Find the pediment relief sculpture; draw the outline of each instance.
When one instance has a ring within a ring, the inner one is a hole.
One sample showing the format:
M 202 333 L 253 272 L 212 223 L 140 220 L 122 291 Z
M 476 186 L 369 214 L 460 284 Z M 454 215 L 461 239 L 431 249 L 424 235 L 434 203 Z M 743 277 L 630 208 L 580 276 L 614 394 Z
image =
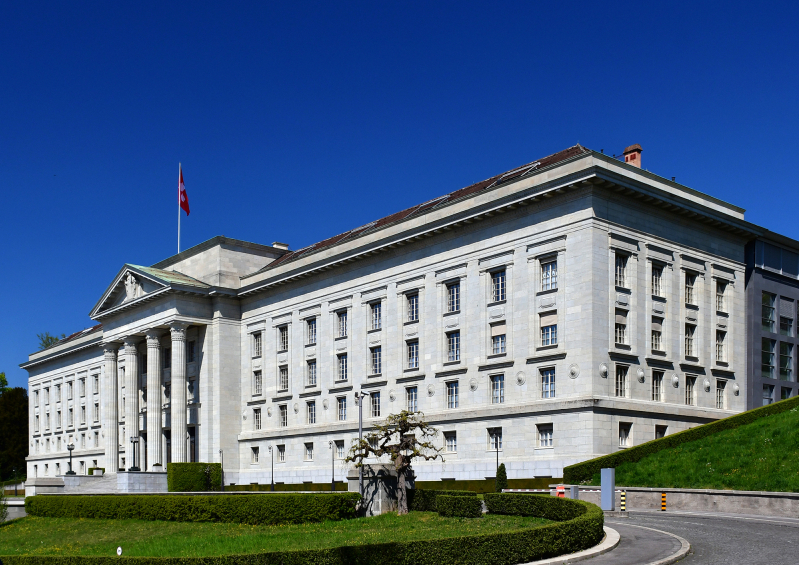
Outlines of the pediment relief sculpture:
M 130 272 L 128 272 L 124 279 L 125 291 L 126 295 L 123 301 L 123 303 L 142 296 L 144 292 L 141 284 L 135 276 Z

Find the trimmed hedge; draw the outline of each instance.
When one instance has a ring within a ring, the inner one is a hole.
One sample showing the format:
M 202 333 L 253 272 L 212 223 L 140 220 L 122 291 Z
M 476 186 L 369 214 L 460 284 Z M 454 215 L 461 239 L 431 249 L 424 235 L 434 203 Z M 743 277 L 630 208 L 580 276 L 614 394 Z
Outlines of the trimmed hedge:
M 446 490 L 409 489 L 407 489 L 408 499 L 408 507 L 410 511 L 428 511 L 437 512 L 437 497 L 441 495 L 461 497 L 476 497 L 477 493 L 468 491 Z
M 501 493 L 503 490 L 508 488 L 508 483 L 506 469 L 504 463 L 501 463 L 497 470 L 495 481 L 495 492 Z
M 648 456 L 663 450 L 673 448 L 685 443 L 695 441 L 725 430 L 737 428 L 762 418 L 787 411 L 799 406 L 799 396 L 789 399 L 780 401 L 770 405 L 755 409 L 680 432 L 605 456 L 593 459 L 564 468 L 563 482 L 567 484 L 576 484 L 589 481 L 603 468 L 615 468 L 624 463 L 639 461 Z
M 222 522 L 261 525 L 296 524 L 355 518 L 357 502 L 361 499 L 358 493 L 324 494 L 219 495 L 195 495 L 191 496 L 169 495 L 39 495 L 25 498 L 26 514 L 43 517 L 161 520 L 184 522 Z
M 95 471 L 102 471 L 104 475 L 105 473 L 105 468 L 99 467 L 93 467 L 88 469 L 88 473 L 89 475 L 93 475 Z
M 454 517 L 477 518 L 482 517 L 482 502 L 476 497 L 439 495 L 436 499 L 436 503 L 438 510 L 438 514 L 443 517 Z
M 221 490 L 222 474 L 221 464 L 217 463 L 167 463 L 167 470 L 168 492 L 204 492 Z
M 586 512 L 584 505 L 575 500 L 559 498 L 548 495 L 513 493 L 490 493 L 483 496 L 489 512 L 493 514 L 528 516 L 534 516 L 555 521 L 565 521 L 574 519 Z
M 493 479 L 463 480 L 415 481 L 415 488 L 419 489 L 444 490 L 464 490 L 481 493 L 495 492 L 496 481 Z M 513 489 L 542 489 L 549 491 L 549 485 L 563 482 L 561 477 L 541 477 L 543 478 L 512 479 L 508 479 L 508 488 Z
M 504 493 L 489 496 L 507 498 L 495 499 L 495 508 L 523 511 L 544 511 L 547 515 L 572 514 L 576 516 L 564 522 L 512 532 L 416 541 L 384 543 L 355 546 L 346 546 L 317 550 L 306 550 L 192 558 L 182 557 L 54 556 L 2 556 L 4 565 L 117 565 L 126 561 L 134 565 L 247 565 L 253 563 L 264 565 L 342 565 L 354 563 L 365 565 L 391 563 L 395 565 L 439 565 L 443 563 L 457 563 L 461 565 L 509 565 L 534 561 L 587 549 L 599 543 L 603 536 L 603 513 L 597 506 L 586 502 L 532 495 Z M 518 501 L 514 497 L 535 497 L 550 500 L 546 503 Z

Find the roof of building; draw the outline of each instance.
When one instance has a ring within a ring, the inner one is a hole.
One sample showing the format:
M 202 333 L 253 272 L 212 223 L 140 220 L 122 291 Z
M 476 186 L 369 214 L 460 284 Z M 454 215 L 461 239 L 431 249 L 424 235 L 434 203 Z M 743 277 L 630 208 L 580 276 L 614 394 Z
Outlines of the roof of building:
M 176 271 L 172 271 L 164 270 L 152 267 L 148 267 L 130 264 L 125 264 L 169 284 L 178 284 L 186 286 L 191 286 L 206 289 L 212 286 L 199 280 Z
M 45 351 L 54 347 L 62 345 L 68 342 L 76 340 L 80 338 L 88 335 L 102 330 L 102 324 L 98 324 L 92 327 L 70 334 L 70 335 L 58 340 L 57 342 L 40 351 Z

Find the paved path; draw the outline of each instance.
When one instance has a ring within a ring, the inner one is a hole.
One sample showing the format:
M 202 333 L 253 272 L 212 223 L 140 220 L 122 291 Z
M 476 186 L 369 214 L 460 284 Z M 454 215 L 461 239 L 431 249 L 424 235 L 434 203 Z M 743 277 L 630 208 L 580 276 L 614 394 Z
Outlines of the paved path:
M 643 527 L 631 518 L 618 520 L 606 519 L 605 524 L 618 532 L 621 538 L 618 546 L 608 553 L 583 561 L 587 565 L 642 565 L 656 562 L 674 555 L 681 549 L 681 541 L 665 533 L 656 531 L 651 526 Z

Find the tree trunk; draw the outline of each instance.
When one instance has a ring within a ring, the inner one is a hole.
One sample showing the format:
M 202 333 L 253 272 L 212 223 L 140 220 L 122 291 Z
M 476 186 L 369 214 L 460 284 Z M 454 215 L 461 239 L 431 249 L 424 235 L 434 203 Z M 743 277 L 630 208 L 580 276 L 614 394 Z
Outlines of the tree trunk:
M 397 477 L 398 515 L 403 515 L 408 513 L 408 505 L 406 483 L 406 472 L 402 455 L 399 455 L 395 466 L 398 475 Z

